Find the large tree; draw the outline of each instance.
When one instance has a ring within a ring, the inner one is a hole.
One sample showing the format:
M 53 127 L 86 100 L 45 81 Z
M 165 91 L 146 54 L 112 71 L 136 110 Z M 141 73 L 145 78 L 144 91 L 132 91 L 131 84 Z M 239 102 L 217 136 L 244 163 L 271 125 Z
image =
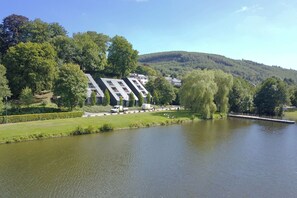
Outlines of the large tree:
M 54 87 L 54 95 L 57 96 L 59 106 L 67 107 L 71 110 L 78 105 L 84 102 L 86 98 L 88 80 L 83 71 L 81 71 L 79 66 L 74 64 L 63 64 L 60 69 L 58 77 L 55 82 Z
M 297 87 L 296 87 L 290 92 L 292 92 L 291 94 L 290 101 L 291 99 L 291 103 L 293 106 L 297 106 Z
M 73 39 L 66 36 L 58 36 L 52 39 L 51 38 L 51 43 L 56 51 L 57 53 L 57 55 L 61 63 L 79 63 L 75 60 L 79 59 L 76 57 L 80 56 L 79 53 L 79 49 Z
M 218 111 L 222 113 L 227 113 L 228 111 L 228 99 L 229 93 L 232 87 L 233 83 L 233 76 L 224 72 L 221 70 L 215 70 L 214 73 L 214 80 L 217 85 L 218 89 L 215 95 L 215 98 L 214 98 L 217 108 Z
M 157 76 L 158 74 L 158 72 L 156 70 L 145 64 L 141 65 L 138 65 L 135 70 L 136 73 L 150 76 Z
M 0 63 L 0 112 L 3 106 L 3 102 L 2 102 L 5 97 L 9 97 L 11 94 L 10 90 L 8 86 L 8 82 L 5 75 L 6 73 L 6 68 L 2 65 Z
M 23 29 L 22 28 L 29 20 L 27 17 L 20 15 L 13 14 L 8 16 L 3 19 L 3 24 L 0 25 L 0 49 L 1 51 L 0 52 L 3 56 L 10 46 L 13 46 L 21 42 L 22 31 Z
M 284 105 L 288 102 L 288 94 L 287 92 L 285 83 L 281 80 L 275 77 L 271 77 L 262 82 L 258 88 L 256 94 L 255 93 L 254 103 L 258 114 L 263 115 L 281 115 L 283 106 Z
M 36 43 L 48 42 L 53 38 L 57 36 L 66 36 L 66 31 L 62 26 L 57 23 L 52 23 L 50 24 L 45 22 L 40 19 L 35 19 L 35 20 L 27 22 L 26 24 L 22 26 L 22 41 L 25 42 L 38 42 Z
M 216 110 L 216 106 L 214 102 L 214 97 L 218 90 L 217 84 L 215 82 L 215 76 L 213 71 L 202 70 L 198 70 L 192 72 L 184 77 L 182 83 L 179 94 L 180 98 L 180 102 L 186 109 L 190 109 L 192 111 L 200 114 L 204 118 L 212 118 L 214 113 Z
M 96 43 L 93 41 L 91 36 L 85 33 L 78 33 L 73 36 L 75 44 L 78 50 L 78 52 L 75 57 L 75 63 L 79 65 L 83 71 L 91 72 L 94 71 L 99 71 L 104 69 L 105 63 L 104 61 L 103 63 L 99 56 L 99 52 L 100 50 Z
M 241 78 L 234 78 L 233 81 L 233 85 L 231 91 L 230 89 L 229 98 L 229 107 L 230 111 L 240 113 L 248 113 L 252 111 L 253 101 L 253 86 L 248 82 Z
M 10 48 L 4 58 L 4 64 L 7 69 L 7 79 L 8 77 L 10 87 L 14 97 L 18 97 L 20 93 L 23 88 L 28 87 L 35 93 L 39 92 L 43 90 L 50 90 L 52 87 L 54 79 L 57 73 L 56 52 L 50 44 L 46 43 L 41 44 L 28 42 L 29 43 L 20 43 L 17 45 Z
M 110 37 L 101 33 L 98 33 L 93 31 L 89 31 L 85 33 L 90 36 L 90 37 L 93 41 L 97 45 L 99 49 L 98 54 L 98 56 L 100 60 L 100 65 L 103 69 L 107 64 L 107 54 L 108 44 L 110 40 Z
M 120 36 L 116 36 L 112 38 L 110 47 L 108 49 L 108 62 L 110 67 L 109 69 L 114 73 L 112 74 L 116 75 L 121 78 L 126 76 L 132 71 L 134 71 L 137 65 L 138 57 L 138 51 L 133 49 L 133 47 L 124 37 Z
M 154 103 L 163 105 L 166 104 L 170 104 L 175 98 L 175 93 L 172 85 L 163 77 L 158 77 L 153 80 L 151 80 L 145 85 L 148 91 L 153 94 L 153 99 Z

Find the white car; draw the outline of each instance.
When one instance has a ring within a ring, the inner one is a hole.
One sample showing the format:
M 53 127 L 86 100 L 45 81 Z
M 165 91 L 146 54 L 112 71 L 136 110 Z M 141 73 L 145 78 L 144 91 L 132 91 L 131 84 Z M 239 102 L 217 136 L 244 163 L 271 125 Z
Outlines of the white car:
M 111 109 L 111 113 L 116 113 L 128 111 L 128 108 L 126 107 L 124 107 L 120 105 L 116 105 Z

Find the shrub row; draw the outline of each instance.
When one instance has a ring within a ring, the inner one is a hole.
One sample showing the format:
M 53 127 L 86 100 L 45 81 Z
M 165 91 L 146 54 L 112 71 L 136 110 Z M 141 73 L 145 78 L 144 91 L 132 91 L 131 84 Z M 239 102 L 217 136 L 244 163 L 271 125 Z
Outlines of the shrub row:
M 132 128 L 136 128 L 149 127 L 159 125 L 163 126 L 173 124 L 180 124 L 184 122 L 184 120 L 178 119 L 171 119 L 173 120 L 168 120 L 158 123 L 152 122 L 152 123 L 136 122 L 130 124 L 129 127 Z
M 84 112 L 62 112 L 60 113 L 55 113 L 37 114 L 33 114 L 19 115 L 1 116 L 0 117 L 0 124 L 9 123 L 25 122 L 30 121 L 44 120 L 59 119 L 69 118 L 82 117 L 83 113 Z
M 53 113 L 62 112 L 61 109 L 52 107 L 27 107 L 23 108 L 12 108 L 7 110 L 7 114 L 10 115 L 17 115 L 34 114 L 49 113 Z M 3 112 L 2 114 L 3 116 L 5 112 Z
M 86 128 L 85 129 L 80 126 L 79 126 L 70 134 L 73 135 L 79 135 L 90 134 L 102 132 L 106 132 L 113 131 L 114 129 L 114 127 L 110 124 L 103 124 L 100 128 L 96 129 L 92 126 L 89 126 Z

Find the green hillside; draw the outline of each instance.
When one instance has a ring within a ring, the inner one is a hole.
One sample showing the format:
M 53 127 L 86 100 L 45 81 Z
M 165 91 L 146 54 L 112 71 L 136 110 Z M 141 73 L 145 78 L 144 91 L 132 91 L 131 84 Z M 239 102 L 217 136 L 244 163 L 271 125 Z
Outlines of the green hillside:
M 278 66 L 269 66 L 251 61 L 247 60 L 236 60 L 232 59 L 219 55 L 203 53 L 192 52 L 176 51 L 166 52 L 156 53 L 141 55 L 138 61 L 142 64 L 146 64 L 161 72 L 169 75 L 174 74 L 180 77 L 184 74 L 194 69 L 220 69 L 226 72 L 232 73 L 235 76 L 240 76 L 249 81 L 253 83 L 258 83 L 268 77 L 273 76 L 279 77 L 283 79 L 292 79 L 297 83 L 297 71 L 290 69 L 285 69 Z

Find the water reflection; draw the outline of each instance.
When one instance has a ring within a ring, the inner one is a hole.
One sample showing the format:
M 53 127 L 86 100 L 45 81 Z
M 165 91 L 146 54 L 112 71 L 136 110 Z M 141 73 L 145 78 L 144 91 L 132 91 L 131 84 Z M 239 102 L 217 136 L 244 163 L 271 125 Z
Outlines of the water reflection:
M 211 120 L 207 121 L 195 122 L 191 124 L 183 125 L 184 129 L 182 129 L 188 132 L 184 134 L 190 144 L 196 147 L 200 150 L 206 151 L 210 151 L 215 149 L 218 144 L 219 146 L 220 142 L 223 142 L 228 141 L 236 131 L 238 129 L 244 130 L 245 128 L 250 126 L 252 124 L 251 121 L 244 120 L 240 121 L 234 119 L 230 119 L 230 120 L 226 122 L 226 120 Z
M 235 119 L 229 120 L 204 121 L 166 127 L 157 127 L 75 137 L 71 137 L 6 145 L 0 145 L 0 197 L 294 197 L 297 193 L 297 133 L 297 126 L 274 123 Z

